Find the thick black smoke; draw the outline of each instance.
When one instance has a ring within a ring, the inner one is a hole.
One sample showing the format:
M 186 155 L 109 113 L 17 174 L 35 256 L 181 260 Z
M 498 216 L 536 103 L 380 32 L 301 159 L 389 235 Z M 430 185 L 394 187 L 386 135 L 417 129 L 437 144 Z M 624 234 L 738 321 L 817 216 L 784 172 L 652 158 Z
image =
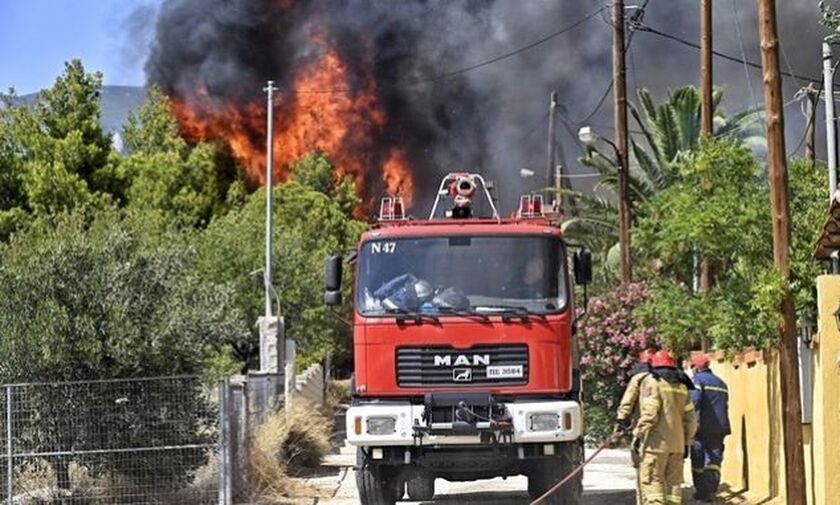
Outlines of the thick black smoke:
M 612 97 L 596 111 L 596 107 L 611 81 L 611 30 L 607 10 L 580 26 L 516 56 L 447 77 L 450 72 L 473 66 L 578 22 L 604 4 L 590 0 L 256 0 L 165 0 L 159 11 L 155 38 L 147 65 L 148 79 L 174 95 L 191 95 L 199 81 L 206 85 L 210 96 L 247 101 L 259 98 L 266 79 L 273 79 L 287 89 L 295 67 L 313 56 L 312 30 L 327 26 L 325 37 L 350 65 L 358 85 L 362 85 L 367 71 L 372 71 L 390 123 L 378 140 L 383 145 L 405 145 L 418 172 L 418 206 L 431 197 L 438 175 L 451 171 L 477 170 L 496 180 L 503 203 L 508 208 L 524 188 L 542 187 L 545 168 L 546 112 L 550 90 L 558 90 L 564 122 L 557 126 L 566 164 L 572 172 L 589 171 L 574 162 L 580 151 L 573 136 L 584 118 L 605 136 L 612 135 Z M 647 87 L 661 98 L 668 89 L 698 82 L 699 54 L 694 50 L 641 31 L 635 34 L 628 56 L 628 88 Z M 777 3 L 785 55 L 784 68 L 820 78 L 820 43 L 824 31 L 818 24 L 817 0 L 787 0 Z M 715 48 L 740 58 L 742 42 L 747 58 L 759 62 L 755 1 L 721 0 L 715 2 Z M 699 3 L 695 0 L 650 0 L 644 20 L 652 26 L 692 41 L 699 40 Z M 760 72 L 716 59 L 716 80 L 726 91 L 725 107 L 734 112 L 763 101 Z M 793 150 L 801 137 L 803 123 L 797 104 L 787 109 L 789 149 Z M 788 100 L 804 82 L 786 78 L 785 95 Z M 520 168 L 531 168 L 538 177 L 521 180 Z M 371 179 L 378 179 L 377 170 L 371 169 Z

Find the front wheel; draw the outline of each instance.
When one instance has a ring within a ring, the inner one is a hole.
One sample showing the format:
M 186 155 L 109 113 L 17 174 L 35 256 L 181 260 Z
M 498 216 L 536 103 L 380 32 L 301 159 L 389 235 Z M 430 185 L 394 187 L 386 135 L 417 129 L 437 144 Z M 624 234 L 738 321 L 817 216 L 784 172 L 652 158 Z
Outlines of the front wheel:
M 528 477 L 528 491 L 530 496 L 535 499 L 542 495 L 575 470 L 582 460 L 582 452 L 579 444 L 575 443 L 564 444 L 563 448 L 556 457 L 541 462 L 532 469 Z M 548 505 L 580 505 L 583 490 L 582 471 L 568 481 L 549 498 L 544 503 Z
M 362 448 L 357 448 L 357 457 L 356 480 L 361 505 L 395 505 L 397 499 L 401 498 L 402 492 L 397 496 L 401 484 L 396 477 L 394 469 L 386 466 L 377 464 L 367 456 Z

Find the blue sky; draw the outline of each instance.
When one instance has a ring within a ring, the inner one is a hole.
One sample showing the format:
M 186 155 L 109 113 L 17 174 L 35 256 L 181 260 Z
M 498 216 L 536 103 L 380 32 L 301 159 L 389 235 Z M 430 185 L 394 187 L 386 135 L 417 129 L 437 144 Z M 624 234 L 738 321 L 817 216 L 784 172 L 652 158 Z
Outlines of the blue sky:
M 144 84 L 143 66 L 154 22 L 153 11 L 162 0 L 0 0 L 0 90 L 4 91 L 13 85 L 20 94 L 30 93 L 51 85 L 57 75 L 62 71 L 64 62 L 74 58 L 81 58 L 87 69 L 103 71 L 106 84 Z

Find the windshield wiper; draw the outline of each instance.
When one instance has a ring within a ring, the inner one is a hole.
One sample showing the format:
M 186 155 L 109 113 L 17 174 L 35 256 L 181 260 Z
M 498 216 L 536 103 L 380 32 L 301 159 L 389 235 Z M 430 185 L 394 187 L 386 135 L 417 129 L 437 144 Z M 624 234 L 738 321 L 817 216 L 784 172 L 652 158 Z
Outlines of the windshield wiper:
M 543 320 L 547 319 L 544 313 L 534 311 L 522 306 L 494 305 L 482 305 L 474 307 L 476 311 L 483 310 L 494 314 L 498 314 L 502 316 L 503 321 L 508 321 L 515 317 L 520 318 L 523 322 L 527 320 L 529 316 L 533 316 Z
M 416 325 L 420 325 L 425 319 L 434 323 L 439 323 L 439 319 L 434 315 L 415 311 L 411 311 L 401 308 L 386 308 L 385 312 L 389 314 L 395 314 L 397 322 L 401 323 L 409 320 L 413 321 Z
M 436 307 L 436 310 L 443 315 L 451 315 L 465 317 L 475 317 L 479 318 L 483 321 L 487 322 L 491 321 L 488 315 L 477 312 L 474 310 L 467 310 L 455 309 L 451 307 Z

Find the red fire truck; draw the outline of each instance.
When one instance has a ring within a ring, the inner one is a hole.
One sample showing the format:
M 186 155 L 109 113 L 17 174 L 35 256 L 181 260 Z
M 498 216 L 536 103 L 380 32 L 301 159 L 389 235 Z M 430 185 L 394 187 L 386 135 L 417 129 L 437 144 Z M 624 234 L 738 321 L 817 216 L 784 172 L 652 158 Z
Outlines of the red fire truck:
M 581 462 L 583 424 L 574 325 L 573 283 L 586 285 L 591 279 L 591 254 L 578 250 L 570 265 L 556 214 L 547 212 L 541 195 L 523 195 L 518 211 L 508 218 L 500 217 L 484 179 L 478 174 L 458 173 L 443 178 L 428 221 L 407 218 L 400 198 L 383 198 L 378 222 L 364 235 L 351 261 L 355 266 L 353 341 L 355 371 L 351 386 L 352 404 L 346 415 L 347 439 L 357 447 L 356 477 L 362 505 L 390 505 L 407 495 L 412 500 L 432 500 L 435 478 L 459 481 L 525 474 L 530 495 L 537 498 Z M 341 304 L 341 257 L 327 259 L 325 301 L 330 305 Z M 583 488 L 579 477 L 565 485 L 547 504 L 577 504 Z M 472 200 L 483 195 L 487 216 L 479 217 Z

